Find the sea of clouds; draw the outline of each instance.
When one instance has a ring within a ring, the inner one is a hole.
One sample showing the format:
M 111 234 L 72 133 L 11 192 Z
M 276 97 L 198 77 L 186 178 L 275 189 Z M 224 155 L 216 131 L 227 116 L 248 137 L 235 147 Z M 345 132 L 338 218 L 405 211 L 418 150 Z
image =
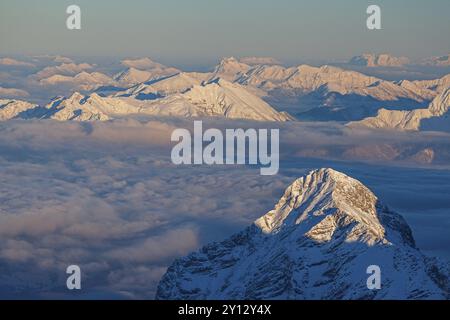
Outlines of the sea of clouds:
M 178 127 L 192 129 L 192 120 L 160 119 L 132 119 L 101 123 L 89 123 L 42 121 L 12 121 L 0 123 L 0 298 L 153 298 L 158 281 L 172 261 L 212 241 L 219 241 L 240 230 L 271 209 L 291 182 L 310 170 L 321 167 L 332 167 L 359 179 L 375 192 L 384 202 L 404 216 L 412 228 L 419 247 L 429 255 L 450 259 L 449 213 L 450 167 L 445 150 L 450 150 L 450 136 L 445 134 L 422 133 L 412 134 L 374 133 L 348 129 L 337 124 L 262 124 L 256 122 L 213 120 L 204 121 L 205 127 L 228 128 L 268 126 L 280 127 L 280 173 L 275 176 L 260 176 L 258 167 L 240 166 L 175 166 L 170 162 L 171 132 Z M 375 145 L 390 145 L 409 154 L 431 145 L 443 155 L 437 164 L 416 163 L 407 157 L 367 159 L 345 151 Z M 78 264 L 82 271 L 82 292 L 71 292 L 66 289 L 66 266 Z

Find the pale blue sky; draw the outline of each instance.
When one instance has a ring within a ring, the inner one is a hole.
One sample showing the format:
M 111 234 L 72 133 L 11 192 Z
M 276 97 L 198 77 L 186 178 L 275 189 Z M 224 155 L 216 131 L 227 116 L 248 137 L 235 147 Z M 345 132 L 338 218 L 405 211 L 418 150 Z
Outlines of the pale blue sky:
M 208 63 L 224 56 L 274 56 L 286 62 L 295 61 L 342 59 L 365 52 L 388 52 L 398 55 L 407 55 L 413 58 L 450 53 L 450 0 L 372 0 L 316 0 L 312 1 L 292 0 L 72 0 L 0 0 L 0 55 L 15 54 L 61 54 L 77 56 L 150 56 L 166 62 L 175 61 L 179 63 Z M 66 6 L 76 4 L 82 8 L 82 31 L 70 31 L 65 28 Z M 366 9 L 369 4 L 381 5 L 383 31 L 366 30 Z

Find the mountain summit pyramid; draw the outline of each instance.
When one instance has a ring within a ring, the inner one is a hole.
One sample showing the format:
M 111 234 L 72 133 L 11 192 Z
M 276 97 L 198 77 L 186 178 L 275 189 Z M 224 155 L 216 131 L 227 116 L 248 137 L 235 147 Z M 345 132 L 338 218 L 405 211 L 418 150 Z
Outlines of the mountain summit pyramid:
M 272 211 L 258 219 L 252 226 L 222 242 L 208 245 L 197 252 L 177 260 L 170 266 L 160 282 L 156 295 L 157 299 L 395 299 L 449 299 L 449 268 L 441 263 L 425 257 L 416 247 L 410 228 L 401 216 L 384 206 L 370 190 L 360 182 L 342 173 L 329 169 L 321 169 L 314 171 L 292 183 Z M 371 290 L 367 288 L 367 267 L 377 265 L 381 270 L 381 290 Z

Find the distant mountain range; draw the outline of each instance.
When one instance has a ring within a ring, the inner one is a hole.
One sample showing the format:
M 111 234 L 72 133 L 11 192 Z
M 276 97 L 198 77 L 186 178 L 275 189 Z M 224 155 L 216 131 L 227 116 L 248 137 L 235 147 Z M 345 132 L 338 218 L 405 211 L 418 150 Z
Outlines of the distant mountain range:
M 450 74 L 434 80 L 416 80 L 388 81 L 358 72 L 328 65 L 317 67 L 302 65 L 291 67 L 284 67 L 274 59 L 265 57 L 225 58 L 210 72 L 186 72 L 155 62 L 148 58 L 122 60 L 121 66 L 126 68 L 112 76 L 98 70 L 96 65 L 85 63 L 78 64 L 63 57 L 56 57 L 57 61 L 65 61 L 58 65 L 46 67 L 29 77 L 30 81 L 42 87 L 42 90 L 64 88 L 71 92 L 79 92 L 84 96 L 93 96 L 98 100 L 123 106 L 119 113 L 124 116 L 130 112 L 158 115 L 188 117 L 193 116 L 224 116 L 228 118 L 275 121 L 282 119 L 296 119 L 304 121 L 327 121 L 356 122 L 375 117 L 381 112 L 383 118 L 386 113 L 400 115 L 402 111 L 424 110 L 430 102 L 450 87 Z M 352 59 L 351 63 L 369 66 L 393 66 L 407 63 L 407 59 L 386 54 L 379 55 L 365 54 Z M 78 110 L 87 116 L 66 116 L 72 120 L 86 120 L 113 119 L 118 113 L 109 111 L 121 109 L 113 104 L 108 110 L 95 108 L 95 102 L 91 111 L 87 110 L 85 106 Z M 28 96 L 28 92 L 21 89 L 2 87 L 0 91 L 6 99 L 16 95 L 20 100 Z M 0 110 L 2 119 L 13 119 L 15 114 L 10 111 Z M 198 100 L 198 96 L 208 97 L 209 106 Z M 10 65 L 21 65 L 20 61 L 4 59 Z M 220 97 L 227 95 L 227 106 L 221 104 Z M 250 97 L 250 109 L 244 101 Z
M 388 109 L 401 109 L 406 107 L 412 109 L 421 108 L 450 85 L 448 75 L 441 79 L 421 81 L 388 81 L 353 71 L 331 66 L 314 67 L 306 65 L 288 68 L 278 65 L 259 65 L 253 66 L 247 65 L 234 58 L 228 58 L 221 61 L 211 77 L 221 77 L 240 84 L 259 95 L 272 105 L 279 110 L 285 110 L 302 120 L 325 121 L 353 121 L 376 115 L 378 110 L 384 107 Z
M 431 57 L 416 61 L 411 60 L 407 57 L 398 57 L 388 54 L 380 54 L 367 53 L 351 58 L 348 62 L 348 64 L 370 67 L 402 67 L 407 65 L 426 66 L 442 67 L 446 67 L 450 66 L 450 54 L 442 56 Z
M 62 121 L 76 120 L 81 121 L 103 121 L 134 114 L 187 117 L 216 116 L 234 119 L 248 119 L 262 121 L 283 121 L 294 120 L 288 114 L 276 111 L 260 98 L 251 93 L 238 84 L 234 84 L 222 79 L 217 80 L 202 84 L 195 84 L 187 91 L 159 99 L 140 99 L 140 93 L 135 97 L 130 96 L 118 97 L 102 97 L 95 93 L 88 95 L 83 95 L 77 92 L 67 98 L 63 97 L 56 98 L 44 108 L 23 101 L 13 100 L 0 100 L 0 119 L 6 120 L 13 119 L 52 119 Z
M 314 171 L 292 183 L 272 211 L 258 219 L 252 226 L 222 242 L 209 244 L 200 250 L 174 262 L 160 281 L 155 299 L 230 299 L 234 300 L 299 299 L 449 299 L 450 280 L 449 265 L 426 257 L 416 248 L 411 230 L 403 218 L 381 203 L 375 195 L 359 181 L 331 169 L 322 169 Z M 370 290 L 367 286 L 367 268 L 371 265 L 377 265 L 381 271 L 381 286 L 379 290 Z

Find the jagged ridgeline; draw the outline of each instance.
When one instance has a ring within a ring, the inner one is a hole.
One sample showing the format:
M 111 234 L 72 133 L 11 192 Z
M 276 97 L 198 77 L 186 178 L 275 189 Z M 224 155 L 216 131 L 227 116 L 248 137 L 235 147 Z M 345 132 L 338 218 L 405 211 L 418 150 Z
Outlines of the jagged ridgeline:
M 155 299 L 449 299 L 449 266 L 432 259 L 427 258 L 416 248 L 411 230 L 403 218 L 381 203 L 375 195 L 359 181 L 331 169 L 321 169 L 313 171 L 290 185 L 273 210 L 260 218 L 250 227 L 222 242 L 208 245 L 199 251 L 177 260 L 169 267 L 159 284 Z M 379 266 L 382 273 L 380 290 L 370 290 L 367 286 L 367 268 L 370 264 Z

